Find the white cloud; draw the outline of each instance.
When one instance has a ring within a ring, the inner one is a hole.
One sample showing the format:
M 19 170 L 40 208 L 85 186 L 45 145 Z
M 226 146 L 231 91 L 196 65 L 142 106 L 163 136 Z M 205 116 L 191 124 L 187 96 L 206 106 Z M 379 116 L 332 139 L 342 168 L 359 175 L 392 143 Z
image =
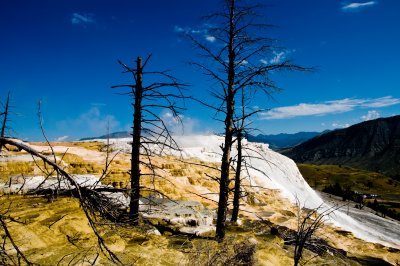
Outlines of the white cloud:
M 217 40 L 216 39 L 214 36 L 209 35 L 205 35 L 205 39 L 210 42 L 213 43 Z
M 77 117 L 63 120 L 58 122 L 57 125 L 59 131 L 67 133 L 71 136 L 76 136 L 78 132 L 78 137 L 90 137 L 103 135 L 107 133 L 107 127 L 109 127 L 110 132 L 118 128 L 119 128 L 120 124 L 113 115 L 106 115 L 102 114 L 98 106 L 92 106 L 89 110 L 81 114 Z
M 286 50 L 284 51 L 272 51 L 272 58 L 268 59 L 260 59 L 259 62 L 266 65 L 271 64 L 277 64 L 281 63 L 286 59 L 288 55 L 296 51 L 294 50 Z
M 364 104 L 364 107 L 375 108 L 379 108 L 393 105 L 400 104 L 400 99 L 398 98 L 394 98 L 391 96 L 388 96 L 384 97 L 378 98 L 374 100 L 370 100 L 370 101 Z
M 95 20 L 93 18 L 93 14 L 85 14 L 73 13 L 71 17 L 71 23 L 76 25 L 81 24 L 85 25 L 90 24 L 96 23 L 95 22 Z
M 179 125 L 182 118 L 182 115 L 178 116 L 179 117 L 174 116 L 171 112 L 167 111 L 168 112 L 164 112 L 160 117 L 167 126 L 174 126 Z
M 372 111 L 368 111 L 368 113 L 360 118 L 364 121 L 372 120 L 376 119 L 380 117 L 380 113 L 379 112 L 375 110 L 370 110 Z
M 174 27 L 174 31 L 179 33 L 184 32 L 185 32 L 187 31 L 183 28 L 179 26 L 175 25 Z
M 168 111 L 169 112 L 165 112 L 160 116 L 163 121 L 169 130 L 174 134 L 189 135 L 194 133 L 199 123 L 197 120 L 183 115 L 179 115 L 179 118 L 175 117 L 172 113 Z
M 261 113 L 261 119 L 269 120 L 276 119 L 285 119 L 297 117 L 308 116 L 320 116 L 329 114 L 342 113 L 352 111 L 359 108 L 379 108 L 393 105 L 400 104 L 400 98 L 394 98 L 390 96 L 383 97 L 374 99 L 351 99 L 347 98 L 339 100 L 329 101 L 313 104 L 305 103 L 301 103 L 297 105 L 274 108 L 267 112 Z
M 56 142 L 61 142 L 67 139 L 68 139 L 69 136 L 62 136 L 55 139 Z
M 207 34 L 208 31 L 206 26 L 202 25 L 206 28 L 202 28 L 194 29 L 190 27 L 183 27 L 176 25 L 174 27 L 174 31 L 178 33 L 193 34 L 200 34 L 202 33 Z M 210 37 L 212 37 L 211 35 Z
M 332 127 L 335 128 L 346 128 L 350 126 L 351 125 L 347 123 L 345 124 L 338 123 L 334 122 L 336 123 L 332 123 Z
M 274 51 L 273 54 L 274 52 L 274 57 L 268 62 L 271 64 L 278 64 L 282 62 L 285 58 L 286 57 L 286 53 L 282 51 L 283 52 L 278 52 Z
M 342 6 L 342 11 L 358 11 L 363 8 L 375 5 L 378 3 L 375 1 L 368 1 L 370 2 L 365 2 L 359 3 L 361 2 L 355 2 L 347 4 Z
M 180 34 L 197 35 L 201 35 L 207 42 L 214 43 L 218 40 L 217 39 L 212 33 L 211 34 L 209 29 L 214 26 L 208 24 L 202 24 L 201 26 L 193 28 L 191 27 L 183 27 L 176 25 L 174 26 L 174 30 L 175 32 Z M 199 38 L 201 36 L 199 36 L 195 38 Z

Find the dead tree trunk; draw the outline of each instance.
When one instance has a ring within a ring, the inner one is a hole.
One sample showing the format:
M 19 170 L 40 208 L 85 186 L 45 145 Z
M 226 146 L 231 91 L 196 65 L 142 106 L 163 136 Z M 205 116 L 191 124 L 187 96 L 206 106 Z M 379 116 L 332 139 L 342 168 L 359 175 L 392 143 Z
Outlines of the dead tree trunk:
M 118 60 L 119 64 L 124 68 L 124 73 L 128 73 L 132 75 L 135 83 L 112 86 L 112 88 L 122 88 L 127 87 L 131 91 L 121 94 L 132 96 L 134 109 L 133 122 L 131 161 L 130 177 L 131 181 L 129 218 L 130 222 L 135 226 L 139 224 L 139 203 L 140 191 L 144 189 L 154 192 L 157 190 L 139 186 L 142 177 L 153 177 L 153 182 L 155 177 L 160 177 L 156 170 L 158 167 L 153 164 L 152 157 L 161 155 L 167 149 L 179 151 L 178 145 L 173 138 L 172 134 L 163 119 L 159 114 L 162 111 L 170 112 L 176 121 L 181 122 L 181 116 L 180 111 L 185 109 L 178 106 L 177 100 L 185 100 L 182 90 L 187 84 L 179 83 L 177 79 L 166 71 L 145 71 L 147 64 L 152 56 L 150 55 L 142 62 L 141 57 L 137 57 L 136 63 L 136 67 L 130 67 Z M 156 76 L 158 80 L 150 84 L 145 82 L 150 79 L 143 80 L 143 76 Z M 141 165 L 145 166 L 149 171 L 142 173 L 140 169 Z
M 189 38 L 201 51 L 201 55 L 209 58 L 214 63 L 210 64 L 192 62 L 193 65 L 198 67 L 207 77 L 211 77 L 215 82 L 211 91 L 211 95 L 218 100 L 218 104 L 210 104 L 205 101 L 198 101 L 216 111 L 217 116 L 222 115 L 217 121 L 224 121 L 224 142 L 222 148 L 222 154 L 219 198 L 216 229 L 216 240 L 221 241 L 224 237 L 230 178 L 230 170 L 232 165 L 231 150 L 237 132 L 234 127 L 237 122 L 252 116 L 261 110 L 251 111 L 236 119 L 237 108 L 235 102 L 239 91 L 243 91 L 250 102 L 261 94 L 269 96 L 271 92 L 278 89 L 269 76 L 272 71 L 287 70 L 300 70 L 304 68 L 293 65 L 287 60 L 276 62 L 268 62 L 264 59 L 269 57 L 268 53 L 275 49 L 280 50 L 275 39 L 264 36 L 262 30 L 267 28 L 271 25 L 256 21 L 261 17 L 256 11 L 260 5 L 246 5 L 250 1 L 230 0 L 224 0 L 224 11 L 214 13 L 206 17 L 211 21 L 212 26 L 207 30 L 209 35 L 214 37 L 217 42 L 213 44 L 205 43 L 190 34 L 186 33 Z M 250 104 L 244 107 L 250 109 Z
M 2 215 L 0 215 L 0 224 L 2 227 L 4 231 L 5 237 L 4 235 L 4 240 L 2 248 L 0 249 L 3 254 L 1 254 L 1 259 L 4 264 L 4 265 L 8 265 L 8 259 L 9 259 L 17 265 L 16 263 L 18 263 L 18 265 L 22 265 L 21 260 L 29 266 L 34 264 L 27 259 L 27 258 L 15 242 L 8 229 L 8 227 Z M 6 251 L 5 242 L 7 238 L 8 238 L 11 244 L 15 250 L 17 254 L 17 262 L 14 262 L 11 256 L 4 251 Z
M 134 96 L 134 115 L 133 128 L 132 141 L 131 164 L 131 181 L 130 204 L 130 208 L 129 217 L 133 225 L 138 225 L 139 213 L 140 182 L 140 152 L 141 142 L 142 102 L 143 89 L 142 82 L 142 77 L 143 71 L 142 64 L 142 60 L 139 56 L 137 59 L 136 88 Z
M 229 7 L 230 8 L 229 17 L 229 40 L 228 49 L 229 53 L 228 74 L 228 83 L 226 97 L 226 107 L 225 130 L 225 139 L 223 149 L 221 169 L 220 186 L 217 218 L 216 231 L 216 238 L 218 242 L 222 241 L 225 235 L 225 229 L 226 215 L 228 203 L 229 185 L 229 175 L 231 160 L 231 153 L 233 134 L 234 97 L 235 73 L 235 60 L 236 58 L 234 48 L 234 37 L 235 33 L 234 20 L 235 0 L 232 0 Z
M 225 131 L 225 140 L 223 148 L 223 152 L 221 168 L 220 185 L 218 207 L 217 221 L 216 228 L 216 238 L 219 242 L 222 241 L 225 235 L 225 225 L 227 208 L 228 204 L 229 184 L 229 174 L 231 162 L 231 151 L 233 135 L 233 119 L 232 117 L 233 113 L 234 103 L 233 98 L 228 101 L 227 115 L 225 123 L 226 126 Z
M 6 126 L 9 110 L 9 102 L 10 92 L 9 90 L 7 97 L 6 103 L 5 106 L 5 111 L 1 114 L 5 116 L 4 117 L 1 129 L 1 133 L 0 137 L 4 138 L 3 137 L 5 136 L 5 132 Z M 0 145 L 0 154 L 2 150 L 2 145 Z
M 233 202 L 233 207 L 231 221 L 233 222 L 237 222 L 239 210 L 241 194 L 240 189 L 241 191 L 241 170 L 243 158 L 242 153 L 242 138 L 243 138 L 241 130 L 240 129 L 237 135 L 237 153 L 238 151 L 237 158 L 237 163 L 235 177 L 234 197 Z
M 81 187 L 79 183 L 64 169 L 48 158 L 44 155 L 32 148 L 18 141 L 13 140 L 9 138 L 4 137 L 0 137 L 0 145 L 6 145 L 6 144 L 14 146 L 21 150 L 25 151 L 32 156 L 40 158 L 44 163 L 50 166 L 68 181 L 69 184 L 75 189 L 83 211 L 88 220 L 89 224 L 97 238 L 99 247 L 109 260 L 118 265 L 124 265 L 120 260 L 108 247 L 105 243 L 98 230 L 95 222 L 93 218 L 92 219 L 92 214 L 98 211 L 103 206 L 98 206 L 99 204 L 98 197 L 92 197 L 98 193 L 90 188 Z

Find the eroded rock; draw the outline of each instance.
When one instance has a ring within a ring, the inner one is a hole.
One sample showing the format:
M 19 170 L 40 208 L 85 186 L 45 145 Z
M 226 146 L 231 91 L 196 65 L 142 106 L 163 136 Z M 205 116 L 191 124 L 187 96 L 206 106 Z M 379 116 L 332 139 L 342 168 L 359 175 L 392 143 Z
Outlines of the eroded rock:
M 213 224 L 213 215 L 212 211 L 206 208 L 200 203 L 196 201 L 188 201 L 152 198 L 141 198 L 141 204 L 140 209 L 144 218 L 156 227 L 161 227 L 168 228 L 173 231 L 185 234 L 205 236 L 211 234 L 216 230 Z

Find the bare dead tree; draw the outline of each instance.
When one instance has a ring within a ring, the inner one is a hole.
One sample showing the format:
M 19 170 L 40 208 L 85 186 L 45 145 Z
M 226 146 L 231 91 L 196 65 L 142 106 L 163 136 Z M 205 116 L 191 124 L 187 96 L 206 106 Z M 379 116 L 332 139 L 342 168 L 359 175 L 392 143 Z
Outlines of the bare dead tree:
M 102 253 L 112 262 L 118 265 L 124 265 L 118 257 L 109 249 L 97 228 L 96 223 L 96 213 L 100 213 L 103 217 L 107 217 L 115 211 L 115 206 L 109 204 L 110 202 L 101 194 L 102 190 L 88 187 L 84 187 L 77 183 L 73 177 L 64 169 L 59 165 L 48 158 L 39 152 L 21 142 L 5 137 L 0 137 L 0 145 L 10 145 L 16 147 L 41 160 L 50 166 L 61 176 L 68 182 L 79 200 L 83 211 L 98 241 L 98 244 Z
M 1 236 L 2 242 L 0 248 L 0 257 L 2 265 L 21 265 L 23 261 L 26 265 L 34 265 L 26 256 L 21 250 L 15 241 L 8 228 L 8 226 L 6 220 L 11 220 L 9 221 L 17 222 L 16 220 L 11 217 L 7 215 L 7 211 L 6 213 L 0 214 L 0 225 L 4 233 L 5 234 Z M 16 256 L 8 252 L 7 246 L 7 242 L 9 242 L 12 247 L 15 251 L 16 252 Z
M 4 110 L 0 115 L 1 116 L 3 116 L 3 120 L 1 130 L 0 136 L 3 137 L 5 136 L 5 132 L 7 124 L 7 120 L 9 113 L 9 106 L 10 94 L 10 90 L 7 95 L 7 97 L 6 102 L 4 106 Z M 0 145 L 0 154 L 2 150 L 2 145 Z
M 312 209 L 308 209 L 303 205 L 301 205 L 299 200 L 296 196 L 297 218 L 297 228 L 294 230 L 282 225 L 277 225 L 255 213 L 255 214 L 262 223 L 265 226 L 270 228 L 272 234 L 278 236 L 284 240 L 285 245 L 294 245 L 294 265 L 305 265 L 319 256 L 326 255 L 330 256 L 332 261 L 328 265 L 334 265 L 339 262 L 340 265 L 344 264 L 347 265 L 348 258 L 346 256 L 346 251 L 343 250 L 330 245 L 328 241 L 321 237 L 322 229 L 319 236 L 316 235 L 317 232 L 330 217 L 335 215 L 335 211 L 339 210 L 344 205 L 334 205 L 330 206 L 322 204 Z M 314 254 L 304 258 L 303 254 L 306 249 L 314 253 Z
M 175 150 L 179 150 L 179 148 L 166 124 L 161 116 L 160 111 L 169 111 L 175 120 L 181 122 L 180 112 L 185 109 L 179 106 L 176 101 L 185 99 L 182 91 L 186 85 L 180 82 L 166 71 L 155 71 L 149 72 L 144 70 L 152 55 L 149 55 L 143 63 L 141 57 L 137 57 L 135 68 L 131 68 L 120 61 L 118 61 L 123 68 L 125 73 L 131 74 L 134 80 L 134 84 L 127 84 L 112 86 L 112 88 L 126 87 L 130 88 L 130 91 L 122 94 L 129 94 L 133 99 L 134 114 L 133 114 L 131 163 L 130 178 L 131 182 L 129 218 L 133 225 L 138 225 L 139 221 L 139 212 L 140 182 L 142 176 L 149 175 L 141 172 L 140 167 L 142 164 L 151 170 L 153 178 L 157 176 L 155 169 L 156 167 L 152 162 L 152 156 L 157 153 L 161 155 L 166 148 Z M 153 76 L 156 75 L 159 81 L 144 85 L 143 76 Z M 158 151 L 156 151 L 149 146 L 155 146 Z M 146 158 L 145 160 L 140 157 Z
M 109 176 L 110 171 L 110 167 L 112 163 L 120 152 L 119 150 L 115 151 L 114 154 L 110 154 L 112 153 L 112 148 L 110 142 L 110 124 L 108 119 L 106 129 L 107 134 L 106 143 L 104 147 L 101 149 L 104 150 L 105 148 L 106 156 L 103 169 L 102 170 L 102 174 L 99 179 L 94 185 L 94 187 L 95 187 L 107 177 Z
M 244 132 L 244 127 L 245 119 L 239 119 L 235 124 L 236 137 L 237 147 L 236 167 L 235 171 L 234 188 L 233 193 L 234 191 L 233 206 L 231 220 L 233 222 L 237 222 L 239 211 L 241 194 L 241 176 L 243 160 L 242 147 L 242 143 Z M 246 116 L 245 115 L 245 97 L 244 90 L 241 90 L 241 111 L 242 117 Z
M 257 147 L 253 147 L 247 143 L 242 143 L 248 133 L 256 129 L 251 128 L 251 123 L 244 124 L 245 120 L 241 120 L 240 125 L 236 124 L 235 127 L 236 132 L 237 154 L 233 159 L 234 163 L 236 163 L 235 167 L 233 167 L 235 172 L 234 186 L 232 190 L 233 194 L 233 206 L 232 213 L 231 222 L 237 222 L 238 216 L 240 209 L 240 200 L 243 198 L 248 196 L 247 188 L 266 189 L 265 187 L 259 186 L 251 183 L 252 178 L 251 171 L 256 172 L 270 179 L 269 173 L 266 172 L 254 166 L 253 167 L 254 160 L 260 160 L 267 164 L 272 165 L 279 168 L 280 167 L 266 158 L 264 152 Z M 243 184 L 243 180 L 248 178 L 250 184 Z
M 194 266 L 212 266 L 216 265 L 227 266 L 232 265 L 249 266 L 256 265 L 257 260 L 255 256 L 257 249 L 257 245 L 249 239 L 238 240 L 234 237 L 228 237 L 217 249 L 211 246 L 206 243 L 201 243 L 197 246 L 189 250 L 189 259 L 187 263 Z
M 199 101 L 214 110 L 216 114 L 221 115 L 225 125 L 224 136 L 224 143 L 221 147 L 222 151 L 219 200 L 216 230 L 216 239 L 221 242 L 225 235 L 225 223 L 228 204 L 229 178 L 232 160 L 231 151 L 235 133 L 234 125 L 235 121 L 235 101 L 240 91 L 244 90 L 246 95 L 254 97 L 258 94 L 270 95 L 270 92 L 278 88 L 270 78 L 270 73 L 274 71 L 289 70 L 303 70 L 303 68 L 293 64 L 289 60 L 270 62 L 266 61 L 266 55 L 279 48 L 276 40 L 259 35 L 271 25 L 257 22 L 258 16 L 256 12 L 260 5 L 241 5 L 239 0 L 224 0 L 223 12 L 218 12 L 206 17 L 212 25 L 220 25 L 208 29 L 208 35 L 215 37 L 215 44 L 206 44 L 192 36 L 188 36 L 197 48 L 201 51 L 201 55 L 211 59 L 211 64 L 192 62 L 193 65 L 200 68 L 206 76 L 210 77 L 215 81 L 216 87 L 210 92 L 218 101 L 217 106 L 200 100 Z M 259 111 L 247 113 L 244 119 Z
M 235 172 L 234 189 L 233 207 L 232 212 L 231 221 L 233 222 L 237 222 L 239 212 L 241 193 L 241 179 L 242 163 L 243 159 L 242 150 L 242 143 L 243 135 L 242 137 L 242 132 L 240 129 L 237 134 L 237 160 Z
M 316 208 L 312 209 L 308 209 L 302 208 L 298 199 L 297 200 L 297 229 L 293 240 L 295 248 L 294 249 L 294 266 L 298 266 L 303 257 L 303 253 L 305 248 L 311 249 L 316 251 L 316 255 L 305 261 L 301 264 L 304 265 L 319 255 L 321 250 L 324 251 L 328 248 L 322 242 L 318 240 L 315 236 L 316 231 L 321 228 L 327 218 L 337 210 L 341 207 L 335 206 L 329 207 L 321 205 Z
M 233 194 L 233 207 L 232 211 L 231 222 L 237 222 L 239 212 L 240 204 L 240 200 L 243 196 L 241 195 L 243 194 L 241 182 L 242 178 L 242 167 L 245 167 L 247 172 L 251 166 L 244 160 L 250 155 L 244 153 L 243 149 L 247 148 L 243 146 L 242 142 L 245 137 L 249 132 L 253 130 L 251 127 L 251 122 L 246 121 L 252 116 L 264 110 L 258 109 L 249 113 L 247 113 L 248 106 L 250 105 L 251 99 L 246 98 L 245 88 L 242 88 L 240 92 L 240 101 L 241 105 L 236 109 L 239 109 L 238 114 L 235 114 L 235 121 L 234 126 L 236 138 L 237 148 L 236 162 L 235 173 Z
M 113 193 L 118 192 L 124 192 L 124 190 L 113 189 L 96 185 L 109 173 L 109 167 L 114 159 L 118 152 L 111 157 L 109 147 L 107 147 L 105 167 L 99 181 L 92 186 L 82 186 L 65 170 L 65 166 L 62 162 L 64 157 L 68 150 L 58 159 L 54 149 L 47 137 L 43 125 L 43 121 L 41 113 L 41 105 L 39 101 L 38 108 L 38 116 L 39 124 L 42 134 L 45 139 L 50 152 L 50 156 L 40 152 L 21 142 L 8 137 L 0 137 L 0 146 L 10 145 L 26 152 L 31 155 L 36 165 L 45 176 L 43 181 L 36 188 L 29 192 L 31 194 L 50 194 L 53 196 L 61 190 L 67 194 L 76 196 L 79 200 L 83 211 L 98 241 L 98 249 L 93 264 L 97 259 L 101 251 L 112 263 L 119 265 L 124 265 L 118 257 L 107 246 L 97 227 L 99 223 L 99 217 L 113 221 L 116 221 L 120 215 L 119 204 L 106 196 L 103 192 Z M 17 221 L 9 216 L 1 215 L 1 223 L 2 227 L 5 232 L 5 237 L 3 243 L 8 239 L 17 254 L 18 261 L 22 259 L 26 264 L 30 263 L 20 250 L 7 228 L 7 221 Z M 47 180 L 57 175 L 57 183 L 49 187 L 42 187 Z M 83 256 L 81 261 L 90 260 L 89 255 L 90 251 L 82 251 Z M 72 255 L 74 260 L 79 259 L 80 254 Z M 21 191 L 26 181 L 24 177 L 24 183 L 20 189 Z M 39 163 L 40 159 L 43 163 L 43 167 Z M 63 188 L 60 187 L 63 183 Z

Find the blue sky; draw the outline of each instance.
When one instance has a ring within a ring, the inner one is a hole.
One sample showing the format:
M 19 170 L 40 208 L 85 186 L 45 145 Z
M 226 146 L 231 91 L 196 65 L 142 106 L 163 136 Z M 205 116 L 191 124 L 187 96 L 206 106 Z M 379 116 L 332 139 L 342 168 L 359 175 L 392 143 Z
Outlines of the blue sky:
M 198 97 L 206 97 L 210 82 L 195 69 L 186 63 L 197 58 L 197 52 L 188 41 L 181 38 L 179 32 L 190 30 L 198 31 L 197 36 L 212 45 L 219 45 L 206 31 L 201 17 L 219 9 L 221 2 L 213 0 L 170 0 L 127 1 L 43 0 L 2 0 L 0 4 L 0 100 L 4 103 L 7 91 L 11 89 L 13 112 L 11 119 L 12 135 L 29 140 L 41 140 L 37 116 L 37 102 L 41 100 L 46 132 L 51 140 L 61 139 L 72 140 L 82 137 L 104 135 L 108 120 L 112 131 L 128 130 L 131 124 L 132 112 L 129 97 L 117 95 L 111 86 L 129 81 L 117 63 L 118 58 L 128 64 L 133 64 L 136 56 L 154 54 L 148 68 L 155 70 L 171 69 L 173 74 L 185 82 L 191 84 L 187 92 Z M 262 9 L 266 22 L 276 25 L 267 35 L 281 40 L 285 50 L 270 54 L 265 60 L 270 62 L 290 58 L 297 64 L 316 67 L 314 73 L 277 73 L 273 78 L 283 90 L 275 94 L 273 99 L 259 99 L 253 104 L 272 109 L 254 118 L 254 125 L 264 133 L 291 133 L 301 131 L 319 131 L 343 127 L 369 119 L 400 114 L 400 85 L 399 76 L 400 48 L 400 0 L 355 1 L 317 0 L 259 1 L 267 6 Z M 195 103 L 186 102 L 188 109 L 184 114 L 185 133 L 208 132 L 223 132 L 223 125 L 212 119 L 213 112 Z M 163 117 L 168 121 L 169 113 L 162 113 Z

